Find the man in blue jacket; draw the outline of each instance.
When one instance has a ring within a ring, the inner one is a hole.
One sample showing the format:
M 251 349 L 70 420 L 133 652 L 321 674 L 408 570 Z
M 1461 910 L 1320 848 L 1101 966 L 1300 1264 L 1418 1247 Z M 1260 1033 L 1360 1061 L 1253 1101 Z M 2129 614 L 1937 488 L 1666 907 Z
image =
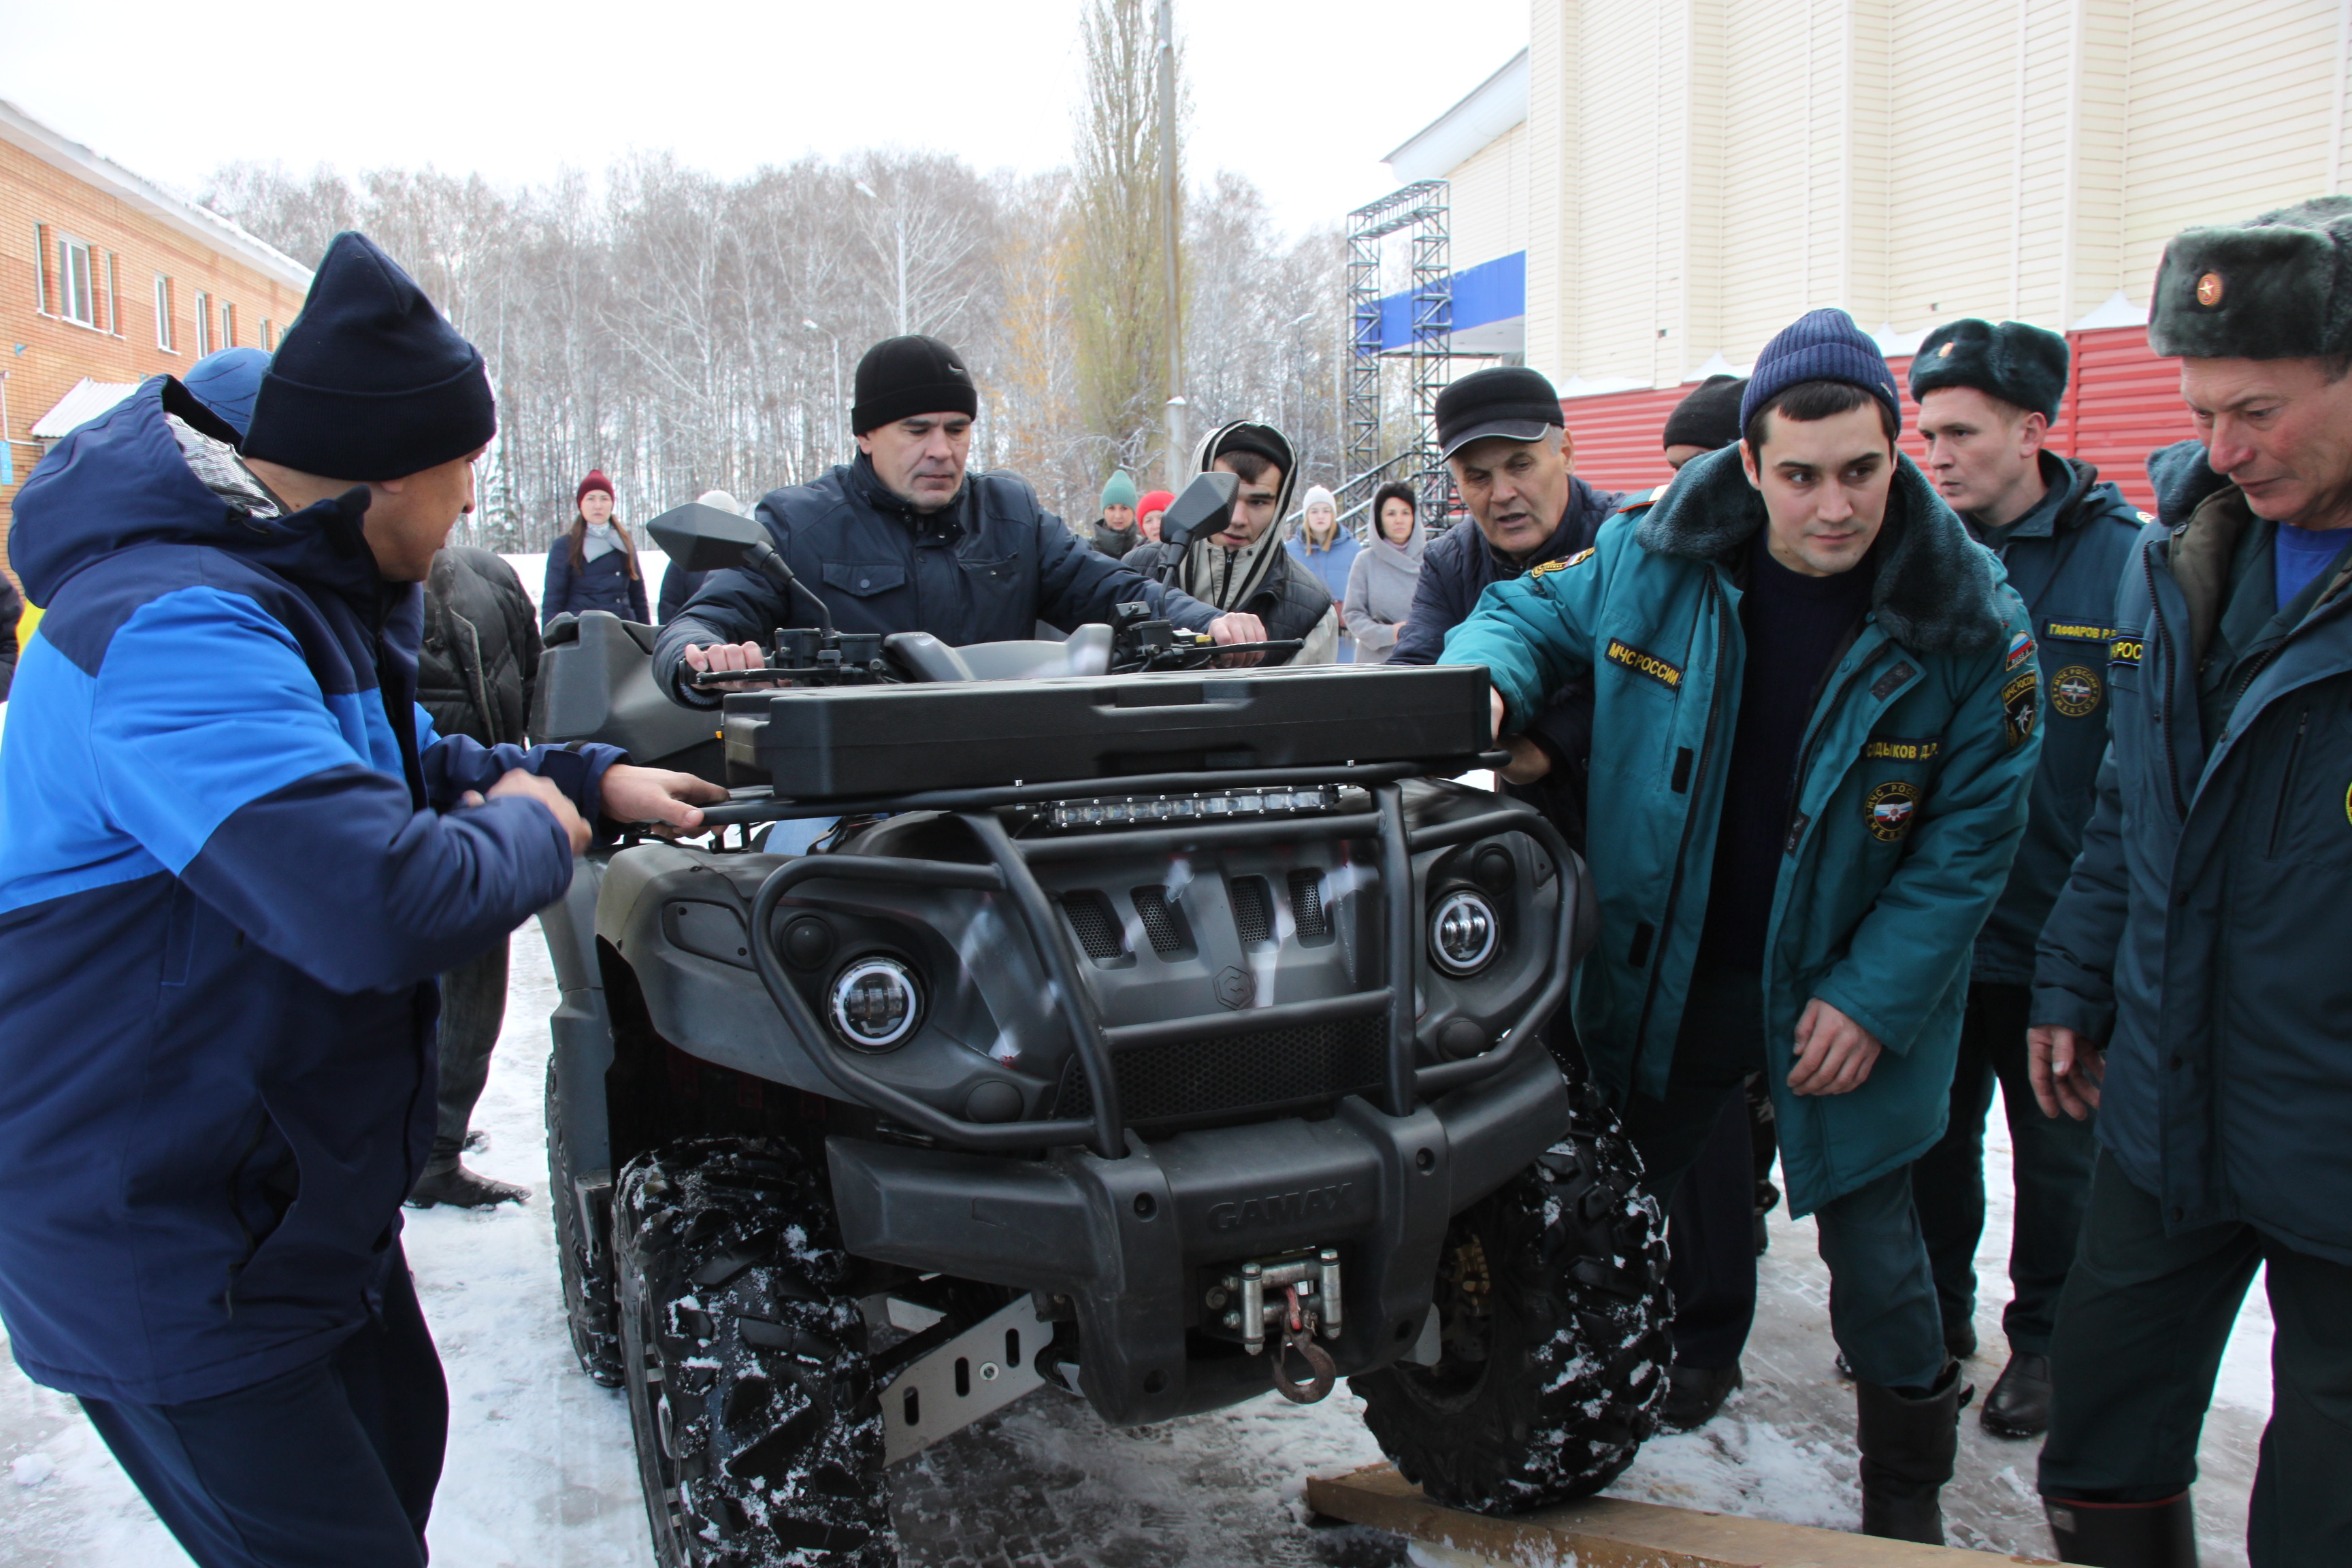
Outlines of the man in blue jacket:
M 1186 629 L 1210 632 L 1219 644 L 1263 641 L 1264 626 L 1253 615 L 1223 614 L 1108 559 L 1042 508 L 1027 484 L 1013 473 L 966 473 L 979 394 L 961 354 L 935 338 L 909 334 L 870 348 L 856 369 L 851 421 L 860 454 L 811 484 L 772 490 L 754 509 L 798 579 L 824 602 L 838 630 L 848 632 L 927 631 L 952 646 L 1033 637 L 1040 620 L 1067 632 L 1083 624 L 1109 622 L 1118 604 L 1145 601 Z M 778 627 L 816 624 L 805 602 L 754 573 L 713 572 L 658 637 L 653 660 L 655 676 L 674 700 L 689 706 L 716 707 L 719 695 L 684 684 L 696 670 L 757 670 L 764 661 L 760 641 Z
M 2014 1293 L 2002 1319 L 2010 1360 L 1985 1400 L 1980 1419 L 1987 1430 L 2011 1438 L 2038 1435 L 2047 1426 L 2050 1339 L 2058 1297 L 2075 1250 L 2095 1145 L 2088 1125 L 2041 1115 L 2028 1080 L 2025 1040 L 2035 941 L 2075 858 L 2108 731 L 2104 677 L 2117 584 L 2145 518 L 2088 463 L 2052 454 L 2043 444 L 2066 393 L 2071 355 L 2063 336 L 2026 323 L 1968 319 L 1935 330 L 1916 353 L 1910 373 L 1930 478 L 1978 541 L 1996 552 L 2032 616 L 2047 703 L 2027 832 L 2003 893 L 1975 947 L 1948 1131 L 1915 1170 L 1914 1192 L 1935 1273 L 1948 1345 L 1963 1359 L 1976 1350 L 1974 1260 L 1984 1221 L 1984 1121 L 1997 1079 L 2012 1142 L 2015 1201 L 2009 1270 Z
M 694 826 L 711 785 L 625 764 L 611 748 L 526 752 L 419 733 L 414 699 L 422 578 L 473 495 L 471 464 L 495 428 L 484 363 L 383 251 L 350 233 L 337 237 L 257 393 L 246 439 L 175 381 L 159 376 L 47 455 L 16 499 L 9 554 L 49 612 L 23 664 L 0 763 L 0 1315 L 27 1375 L 79 1397 L 110 1449 L 192 1557 L 205 1566 L 418 1564 L 446 1426 L 444 1385 L 399 1244 L 399 1206 L 431 1144 L 436 974 L 470 958 L 564 889 L 594 815 Z
M 2082 853 L 2041 938 L 2028 1045 L 2045 1111 L 2096 1118 L 2098 1143 L 2079 1254 L 2063 1290 L 2052 1354 L 2053 1400 L 2038 1479 L 2062 1556 L 2075 1563 L 2173 1565 L 2195 1562 L 2192 1484 L 2201 1417 L 2245 1289 L 2263 1268 L 2274 1321 L 2273 1409 L 2249 1508 L 2248 1552 L 2256 1568 L 2352 1561 L 2352 198 L 2336 195 L 2263 216 L 2242 226 L 2189 229 L 2169 243 L 2154 284 L 2148 340 L 2158 353 L 2182 357 L 2181 391 L 2205 449 L 2203 465 L 2158 465 L 2199 502 L 2166 498 L 2167 522 L 2145 529 L 2124 576 L 2105 666 L 2113 738 Z
M 1770 1080 L 1792 1213 L 1817 1213 L 1836 1341 L 1856 1373 L 1864 1530 L 1880 1536 L 1940 1542 L 1939 1488 L 1952 1474 L 1960 1380 L 1947 1350 L 1911 1195 L 1908 1167 L 1940 1134 L 1957 1044 L 1969 950 L 1998 897 L 2021 834 L 2038 739 L 2038 676 L 2024 613 L 2000 570 L 1896 448 L 1900 400 L 1883 355 L 1842 310 L 1815 310 L 1766 345 L 1744 398 L 1742 445 L 1694 460 L 1642 518 L 1612 521 L 1592 549 L 1488 590 L 1478 612 L 1448 637 L 1445 659 L 1488 668 L 1499 733 L 1515 732 L 1576 671 L 1594 676 L 1589 854 L 1602 929 L 1576 977 L 1575 1019 L 1594 1074 L 1619 1100 L 1655 1193 L 1666 1201 L 1751 1070 Z

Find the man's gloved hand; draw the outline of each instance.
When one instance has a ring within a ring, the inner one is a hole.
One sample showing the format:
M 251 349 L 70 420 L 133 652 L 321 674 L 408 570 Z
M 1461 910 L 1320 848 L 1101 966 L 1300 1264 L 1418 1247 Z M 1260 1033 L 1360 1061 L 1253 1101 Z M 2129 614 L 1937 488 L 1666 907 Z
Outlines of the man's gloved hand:
M 589 846 L 593 836 L 589 826 L 560 787 L 549 780 L 523 769 L 510 769 L 487 792 L 490 798 L 516 796 L 536 799 L 547 808 L 569 836 L 573 854 L 578 855 Z M 477 806 L 486 803 L 483 793 L 468 790 L 461 795 L 460 805 Z
M 694 803 L 715 804 L 728 798 L 725 788 L 687 773 L 616 763 L 606 770 L 602 784 L 600 802 L 604 815 L 617 821 L 631 823 L 655 822 L 664 825 L 672 834 L 694 832 L 701 826 L 702 813 Z
M 748 641 L 740 644 L 689 645 L 683 649 L 683 658 L 689 668 L 698 672 L 740 670 L 750 672 L 764 671 L 767 668 L 765 654 L 757 643 Z M 749 674 L 738 689 L 748 689 L 786 684 L 782 679 L 761 674 Z

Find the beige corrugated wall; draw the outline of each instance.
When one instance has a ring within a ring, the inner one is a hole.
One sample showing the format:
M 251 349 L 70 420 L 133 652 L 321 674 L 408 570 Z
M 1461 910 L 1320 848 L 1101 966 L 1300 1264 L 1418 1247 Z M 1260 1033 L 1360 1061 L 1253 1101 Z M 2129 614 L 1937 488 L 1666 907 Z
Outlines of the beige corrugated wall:
M 1745 364 L 1774 331 L 1811 307 L 1842 305 L 1867 328 L 1913 334 L 1960 315 L 2014 316 L 2064 330 L 2121 292 L 2142 306 L 2157 258 L 2170 234 L 2344 186 L 2352 0 L 1533 0 L 1530 31 L 1530 102 L 1522 147 L 1499 142 L 1461 170 L 1454 202 L 1456 239 L 1519 232 L 1528 247 L 1528 361 L 1560 383 L 1675 384 L 1715 353 Z M 1513 158 L 1526 173 L 1523 186 L 1495 176 Z M 1522 189 L 1523 215 L 1490 210 Z

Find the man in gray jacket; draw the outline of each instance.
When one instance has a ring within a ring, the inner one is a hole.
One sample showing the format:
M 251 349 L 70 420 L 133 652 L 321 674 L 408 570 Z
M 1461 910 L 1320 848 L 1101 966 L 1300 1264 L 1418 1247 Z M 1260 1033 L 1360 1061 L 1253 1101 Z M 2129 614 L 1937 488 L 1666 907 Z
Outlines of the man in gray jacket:
M 2078 1254 L 2062 1293 L 2052 1352 L 2053 1402 L 2038 1480 L 2062 1557 L 2089 1564 L 2193 1564 L 2192 1483 L 2201 1417 L 2245 1289 L 2263 1268 L 2275 1325 L 2273 1403 L 2252 1497 L 2247 1545 L 2253 1568 L 2344 1563 L 2352 1550 L 2352 197 L 2336 195 L 2172 240 L 2156 279 L 2148 338 L 2157 353 L 2183 358 L 2181 385 L 2212 474 L 2223 479 L 2177 527 L 2147 527 L 2123 577 L 2105 667 L 2112 740 L 2081 856 L 2041 938 L 2028 1044 L 2034 1088 L 2046 1113 L 2097 1118 L 2098 1151 Z

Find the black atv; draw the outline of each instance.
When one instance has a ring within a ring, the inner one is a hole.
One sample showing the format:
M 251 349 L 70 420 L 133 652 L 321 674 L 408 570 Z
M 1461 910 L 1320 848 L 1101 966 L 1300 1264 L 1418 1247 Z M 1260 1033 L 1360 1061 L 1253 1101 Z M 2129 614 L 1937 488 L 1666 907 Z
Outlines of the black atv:
M 1484 672 L 1445 668 L 1214 668 L 1215 651 L 1133 606 L 1123 623 L 1054 642 L 950 649 L 929 638 L 780 631 L 766 676 L 788 688 L 731 692 L 718 715 L 669 703 L 650 679 L 651 630 L 597 613 L 555 625 L 539 679 L 538 739 L 608 741 L 736 786 L 696 844 L 641 838 L 595 850 L 542 922 L 562 988 L 547 1088 L 551 1186 L 572 1343 L 591 1377 L 626 1390 L 658 1561 L 679 1566 L 894 1563 L 885 1468 L 1042 1386 L 1084 1400 L 1113 1425 L 1163 1421 L 1273 1393 L 1308 1403 L 1350 1376 L 1380 1446 L 1435 1499 L 1506 1511 L 1590 1494 L 1621 1473 L 1651 1430 L 1666 1386 L 1663 1224 L 1610 1110 L 1543 1043 L 1591 908 L 1578 860 L 1536 812 L 1447 777 L 1487 765 Z M 687 507 L 651 530 L 686 564 L 784 572 L 756 524 Z M 770 836 L 832 819 L 809 854 L 770 852 Z

